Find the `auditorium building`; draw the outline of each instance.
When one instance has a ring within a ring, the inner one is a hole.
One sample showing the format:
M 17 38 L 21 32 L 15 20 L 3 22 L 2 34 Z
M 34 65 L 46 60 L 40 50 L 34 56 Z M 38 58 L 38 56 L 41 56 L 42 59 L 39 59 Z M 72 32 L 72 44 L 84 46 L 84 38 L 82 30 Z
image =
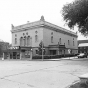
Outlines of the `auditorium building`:
M 30 55 L 31 58 L 29 59 L 32 59 L 32 56 L 39 55 L 39 45 L 42 41 L 42 47 L 43 51 L 45 51 L 44 55 L 56 55 L 67 54 L 71 53 L 74 54 L 78 53 L 78 49 L 77 38 L 78 37 L 76 33 L 73 32 L 58 26 L 46 21 L 45 22 L 44 16 L 41 16 L 40 20 L 33 22 L 29 22 L 25 24 L 17 26 L 13 26 L 12 24 L 11 34 L 12 32 L 12 46 L 9 50 L 10 54 L 10 58 L 11 57 L 15 56 L 16 59 L 19 55 L 20 57 L 20 59 L 27 57 L 27 55 Z M 70 52 L 67 51 L 69 50 Z

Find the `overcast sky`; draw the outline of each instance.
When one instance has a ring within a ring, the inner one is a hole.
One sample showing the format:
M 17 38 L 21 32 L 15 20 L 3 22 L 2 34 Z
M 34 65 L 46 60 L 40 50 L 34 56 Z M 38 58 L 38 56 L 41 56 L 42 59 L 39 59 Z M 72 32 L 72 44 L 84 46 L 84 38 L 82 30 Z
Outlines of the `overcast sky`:
M 62 17 L 61 14 L 61 10 L 64 4 L 69 3 L 67 2 L 71 2 L 74 0 L 0 0 L 0 39 L 7 42 L 11 43 L 12 42 L 11 39 L 11 34 L 10 29 L 11 31 L 11 24 L 13 24 L 15 26 L 27 23 L 27 21 L 31 22 L 39 20 L 42 15 L 44 16 L 45 20 L 52 23 L 62 27 L 66 28 L 68 27 L 64 26 L 64 22 Z M 86 39 L 81 36 L 77 38 L 80 39 Z M 76 32 L 76 29 L 75 30 Z

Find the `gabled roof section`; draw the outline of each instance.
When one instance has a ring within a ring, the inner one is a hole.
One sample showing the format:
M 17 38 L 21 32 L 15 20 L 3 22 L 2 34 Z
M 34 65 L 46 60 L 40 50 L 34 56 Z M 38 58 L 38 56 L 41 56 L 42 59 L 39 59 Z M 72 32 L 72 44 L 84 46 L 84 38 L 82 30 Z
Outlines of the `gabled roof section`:
M 78 37 L 77 34 L 64 28 L 60 27 L 49 22 L 45 21 L 44 16 L 41 16 L 41 19 L 38 21 L 33 22 L 21 25 L 17 26 L 13 26 L 12 24 L 12 28 L 11 32 L 15 32 L 27 30 L 39 27 L 43 27 L 53 30 L 57 32 L 59 32 L 73 36 Z

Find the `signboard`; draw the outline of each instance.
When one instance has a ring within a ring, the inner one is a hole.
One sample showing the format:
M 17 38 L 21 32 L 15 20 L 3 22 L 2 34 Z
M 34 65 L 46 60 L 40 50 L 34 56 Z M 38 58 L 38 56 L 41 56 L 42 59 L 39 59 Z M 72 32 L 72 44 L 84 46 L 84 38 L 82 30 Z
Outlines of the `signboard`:
M 68 49 L 68 53 L 70 54 L 71 53 L 71 49 Z

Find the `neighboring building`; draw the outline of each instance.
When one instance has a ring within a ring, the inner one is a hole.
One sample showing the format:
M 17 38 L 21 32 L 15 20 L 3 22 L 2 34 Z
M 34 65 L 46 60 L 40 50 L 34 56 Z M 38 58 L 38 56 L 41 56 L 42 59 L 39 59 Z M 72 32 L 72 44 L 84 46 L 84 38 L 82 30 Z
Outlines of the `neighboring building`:
M 88 40 L 78 40 L 78 53 L 87 53 L 88 55 Z
M 18 26 L 14 27 L 12 24 L 12 31 L 11 29 L 12 35 L 12 45 L 13 47 L 17 47 L 21 50 L 16 51 L 16 52 L 20 51 L 18 52 L 22 55 L 19 56 L 26 57 L 24 56 L 28 54 L 30 55 L 32 49 L 32 55 L 35 56 L 33 55 L 38 55 L 38 50 L 40 42 L 42 41 L 44 45 L 45 53 L 47 55 L 55 55 L 66 54 L 70 53 L 68 51 L 69 48 L 71 51 L 71 53 L 75 54 L 78 53 L 77 37 L 77 34 L 68 30 L 65 29 L 53 24 L 46 21 L 45 20 L 43 16 L 40 17 L 42 18 L 38 21 L 33 22 Z
M 5 51 L 8 49 L 9 45 L 9 43 L 7 42 L 3 42 L 5 41 L 0 40 L 0 56 L 2 56 L 4 50 Z

